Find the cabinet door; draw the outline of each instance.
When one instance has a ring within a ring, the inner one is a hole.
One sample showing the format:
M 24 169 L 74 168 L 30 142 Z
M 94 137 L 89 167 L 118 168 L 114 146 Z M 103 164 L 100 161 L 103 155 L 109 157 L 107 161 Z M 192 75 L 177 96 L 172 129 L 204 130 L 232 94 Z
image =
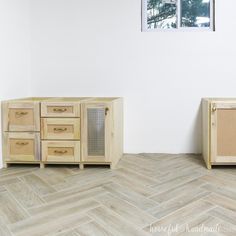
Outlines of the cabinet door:
M 220 163 L 236 163 L 236 104 L 228 103 L 212 103 L 211 106 L 211 162 Z
M 81 120 L 82 124 L 82 141 L 81 139 L 82 145 L 82 161 L 87 162 L 101 163 L 110 161 L 110 149 L 111 131 L 110 133 L 111 127 L 111 123 L 110 119 L 111 115 L 111 109 L 110 105 L 104 104 L 82 104 L 82 112 L 83 119 Z
M 40 122 L 39 107 L 39 103 L 33 102 L 11 102 L 7 103 L 3 103 L 3 127 L 4 131 L 39 131 L 40 129 Z

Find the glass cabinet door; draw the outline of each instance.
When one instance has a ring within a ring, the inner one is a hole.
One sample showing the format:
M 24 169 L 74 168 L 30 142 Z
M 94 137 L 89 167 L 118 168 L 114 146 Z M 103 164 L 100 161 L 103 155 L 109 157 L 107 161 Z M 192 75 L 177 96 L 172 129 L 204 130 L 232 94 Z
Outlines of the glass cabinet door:
M 110 114 L 109 107 L 104 104 L 84 104 L 83 110 L 82 133 L 82 159 L 83 161 L 100 162 L 108 162 L 108 156 L 109 149 L 108 145 L 109 139 L 109 120 Z
M 88 156 L 105 156 L 105 108 L 101 107 L 102 108 L 87 108 L 87 134 Z

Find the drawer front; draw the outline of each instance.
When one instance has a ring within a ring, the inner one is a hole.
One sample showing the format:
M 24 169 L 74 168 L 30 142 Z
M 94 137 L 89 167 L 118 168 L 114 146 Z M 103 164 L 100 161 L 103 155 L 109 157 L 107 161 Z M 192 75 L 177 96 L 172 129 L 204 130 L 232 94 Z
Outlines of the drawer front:
M 44 117 L 80 117 L 80 104 L 78 103 L 64 103 L 46 102 L 42 102 L 41 105 L 41 116 Z
M 41 138 L 44 139 L 60 139 L 67 140 L 65 139 L 79 140 L 80 138 L 80 118 L 41 118 Z
M 39 161 L 40 159 L 40 137 L 39 133 L 25 133 L 18 132 L 20 133 L 4 133 L 4 159 L 7 161 L 25 161 L 30 162 Z
M 39 131 L 40 129 L 40 122 L 39 107 L 39 103 L 35 103 L 33 102 L 31 103 L 7 103 L 3 105 L 3 127 L 4 131 Z
M 80 142 L 78 141 L 42 141 L 42 161 L 45 162 L 57 162 L 61 163 L 63 162 L 67 163 L 72 162 L 79 162 L 80 160 Z

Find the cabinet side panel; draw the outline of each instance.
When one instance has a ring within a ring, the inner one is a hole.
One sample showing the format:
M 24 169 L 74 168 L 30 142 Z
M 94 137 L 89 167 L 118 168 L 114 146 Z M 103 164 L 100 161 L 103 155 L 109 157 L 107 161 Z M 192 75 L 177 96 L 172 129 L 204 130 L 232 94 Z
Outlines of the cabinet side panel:
M 114 100 L 113 104 L 112 125 L 112 167 L 116 167 L 115 166 L 123 155 L 123 99 L 121 98 Z
M 208 100 L 204 99 L 202 101 L 202 154 L 205 162 L 208 169 L 211 169 L 210 152 L 210 103 Z
M 3 166 L 5 166 L 6 154 L 6 145 L 4 131 L 7 130 L 7 126 L 6 121 L 7 118 L 6 113 L 7 109 L 6 106 L 7 108 L 7 103 L 5 102 L 1 102 L 1 130 L 2 144 L 1 142 L 2 146 L 2 158 Z
M 2 124 L 1 128 L 2 132 L 7 131 L 8 131 L 8 122 L 9 124 L 8 119 L 8 103 L 6 102 L 2 102 L 1 105 L 1 126 Z

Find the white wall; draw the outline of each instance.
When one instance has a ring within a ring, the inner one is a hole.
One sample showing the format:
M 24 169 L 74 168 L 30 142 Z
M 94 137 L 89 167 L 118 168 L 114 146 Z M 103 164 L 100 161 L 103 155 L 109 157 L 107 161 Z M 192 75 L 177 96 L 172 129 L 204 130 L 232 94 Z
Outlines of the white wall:
M 29 45 L 30 38 L 29 15 L 29 0 L 0 0 L 0 100 L 3 100 L 11 98 L 24 97 L 29 95 L 29 89 L 30 83 L 29 79 L 30 73 L 30 43 Z M 0 156 L 0 169 L 2 165 L 1 160 L 1 153 Z
M 144 33 L 140 32 L 141 24 L 141 0 L 86 0 L 30 0 L 31 62 L 31 94 L 35 96 L 123 96 L 125 100 L 125 152 L 201 152 L 201 127 L 199 106 L 201 97 L 206 96 L 235 96 L 236 74 L 235 68 L 236 46 L 236 22 L 233 17 L 235 13 L 236 1 L 232 0 L 222 1 L 217 1 L 216 10 L 216 32 L 187 32 L 169 33 L 165 32 L 153 33 Z
M 199 109 L 201 97 L 206 96 L 235 96 L 236 76 L 235 66 L 236 52 L 236 22 L 233 17 L 235 13 L 236 1 L 232 0 L 222 1 L 217 1 L 216 10 L 216 32 L 174 32 L 145 33 L 140 31 L 141 21 L 141 0 L 90 0 L 86 1 L 78 0 L 34 0 L 31 5 L 32 61 L 32 91 L 34 95 L 47 96 L 123 96 L 125 100 L 125 152 L 201 152 L 201 122 Z

